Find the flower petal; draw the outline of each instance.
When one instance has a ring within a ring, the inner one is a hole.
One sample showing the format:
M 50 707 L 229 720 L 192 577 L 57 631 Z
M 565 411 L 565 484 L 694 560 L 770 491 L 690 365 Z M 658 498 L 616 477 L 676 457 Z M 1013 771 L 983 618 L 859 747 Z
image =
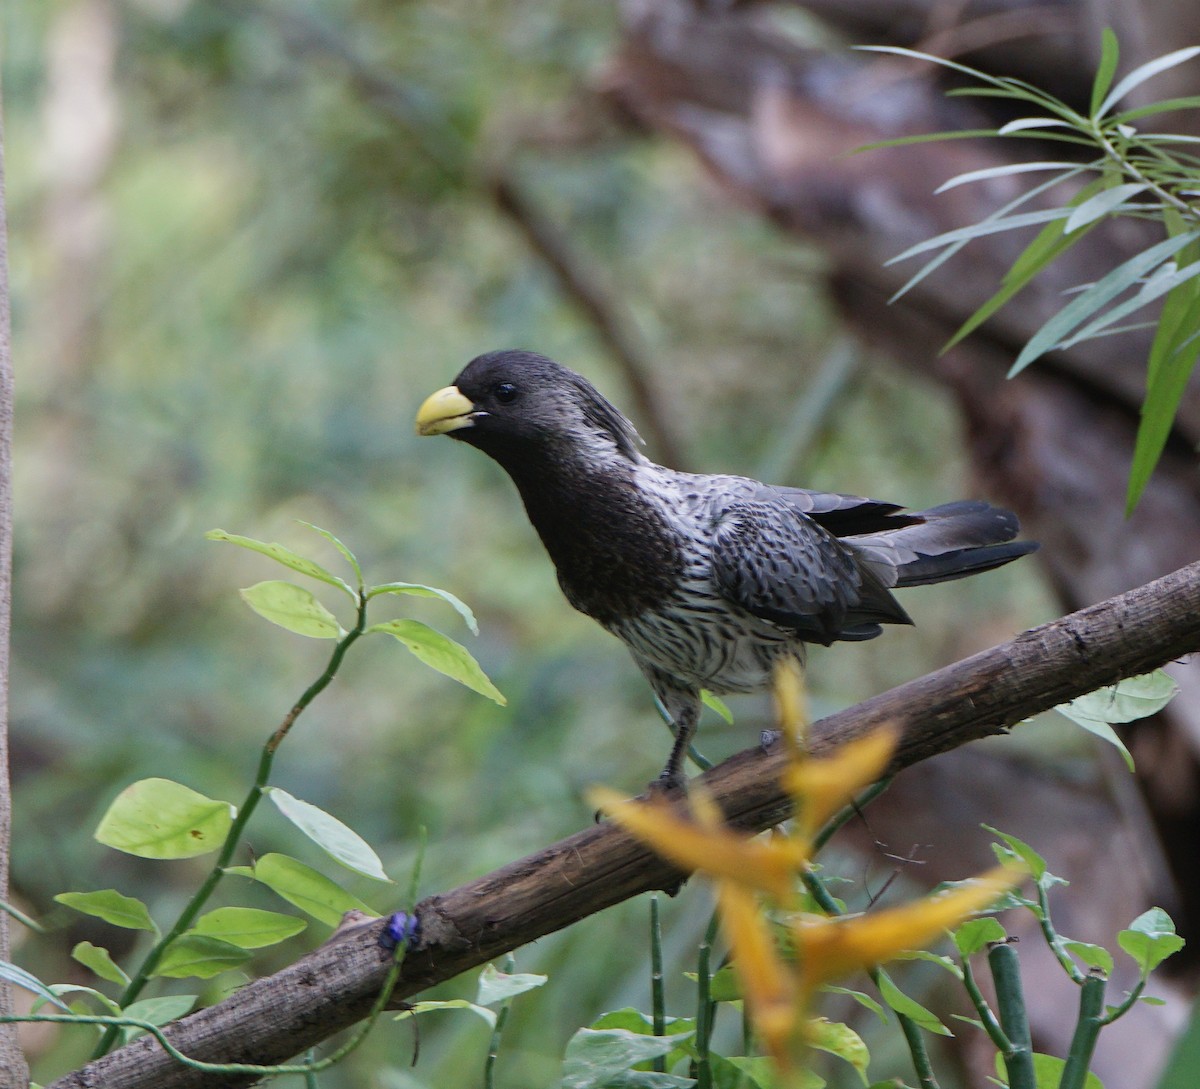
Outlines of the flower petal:
M 801 826 L 808 835 L 814 834 L 836 812 L 851 801 L 865 787 L 878 780 L 886 769 L 898 741 L 896 728 L 884 726 L 865 736 L 843 744 L 827 757 L 809 757 L 795 762 L 785 769 L 782 779 L 784 787 L 793 796 Z

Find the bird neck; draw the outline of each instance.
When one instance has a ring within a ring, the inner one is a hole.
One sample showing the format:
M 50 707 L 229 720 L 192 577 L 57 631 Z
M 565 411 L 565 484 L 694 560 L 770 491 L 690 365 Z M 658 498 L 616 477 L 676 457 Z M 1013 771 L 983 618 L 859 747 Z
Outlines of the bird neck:
M 622 457 L 598 462 L 551 453 L 536 462 L 505 465 L 521 496 L 530 519 L 554 563 L 563 592 L 572 606 L 608 626 L 662 604 L 675 587 L 683 567 L 680 543 L 663 512 L 638 486 L 635 464 Z

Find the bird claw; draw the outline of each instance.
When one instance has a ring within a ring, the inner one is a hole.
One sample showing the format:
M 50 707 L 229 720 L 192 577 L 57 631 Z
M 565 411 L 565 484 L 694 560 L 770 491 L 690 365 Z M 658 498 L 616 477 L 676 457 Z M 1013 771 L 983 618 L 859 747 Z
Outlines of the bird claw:
M 402 911 L 391 914 L 379 938 L 380 947 L 393 952 L 402 942 L 408 951 L 413 951 L 420 944 L 420 920 L 416 915 Z
M 765 753 L 769 752 L 773 746 L 778 743 L 782 736 L 781 731 L 775 730 L 765 729 L 760 732 L 759 745 L 761 750 Z

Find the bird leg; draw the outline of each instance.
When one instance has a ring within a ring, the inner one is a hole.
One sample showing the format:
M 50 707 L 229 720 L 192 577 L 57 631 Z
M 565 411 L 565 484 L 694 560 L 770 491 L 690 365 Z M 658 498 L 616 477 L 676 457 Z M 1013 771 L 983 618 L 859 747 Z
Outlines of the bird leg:
M 699 701 L 695 699 L 683 700 L 663 700 L 671 714 L 674 742 L 664 769 L 649 785 L 652 791 L 686 790 L 686 777 L 683 772 L 683 762 L 697 729 L 699 717 Z

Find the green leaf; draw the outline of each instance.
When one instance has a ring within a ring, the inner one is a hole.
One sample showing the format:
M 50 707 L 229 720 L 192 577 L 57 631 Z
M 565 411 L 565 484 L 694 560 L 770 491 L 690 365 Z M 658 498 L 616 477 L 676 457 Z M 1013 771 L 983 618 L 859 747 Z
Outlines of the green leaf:
M 1150 183 L 1123 183 L 1104 190 L 1074 207 L 1064 226 L 1064 233 L 1070 233 L 1118 210 L 1119 206 L 1127 202 L 1134 196 L 1148 189 Z
M 343 590 L 354 600 L 356 596 L 353 589 L 343 580 L 313 561 L 299 555 L 281 544 L 264 542 L 247 537 L 228 533 L 220 528 L 206 532 L 205 537 L 210 540 L 227 542 L 260 553 L 297 572 Z M 332 540 L 332 536 L 314 526 L 313 529 Z M 347 554 L 342 545 L 343 554 Z
M 268 787 L 265 792 L 281 813 L 324 851 L 346 868 L 378 881 L 390 882 L 376 853 L 365 840 L 339 820 L 313 804 L 296 798 L 279 787 Z
M 1200 235 L 1200 231 L 1194 230 L 1179 236 L 1167 238 L 1126 260 L 1095 282 L 1089 285 L 1061 310 L 1041 326 L 1024 347 L 1008 373 L 1011 378 L 1044 353 L 1054 349 L 1071 333 L 1120 294 L 1127 290 Z
M 145 904 L 140 900 L 126 896 L 113 889 L 88 892 L 67 892 L 56 895 L 54 900 L 82 913 L 99 918 L 115 926 L 158 933 L 158 928 L 151 918 Z
M 1000 861 L 1004 862 L 1012 858 L 1018 859 L 1027 866 L 1031 875 L 1036 881 L 1040 881 L 1047 873 L 1046 863 L 1043 857 L 1023 841 L 1012 835 L 1002 832 L 991 826 L 983 824 L 983 828 L 1003 841 L 1011 854 L 1007 855 L 996 849 L 998 845 L 993 845 L 993 849 Z
M 44 984 L 34 975 L 10 962 L 0 960 L 0 979 L 31 992 L 44 1001 L 52 1004 L 69 1013 L 69 1007 L 60 1000 L 51 989 Z
M 985 916 L 968 920 L 953 931 L 953 940 L 959 952 L 964 958 L 975 954 L 994 942 L 1003 941 L 1007 935 L 1004 927 L 994 917 Z
M 1032 1056 L 1036 1089 L 1058 1089 L 1066 1060 L 1054 1056 L 1035 1052 Z M 1088 1072 L 1083 1084 L 1085 1089 L 1104 1089 L 1103 1084 L 1095 1073 Z M 1002 1054 L 998 1052 L 995 1058 L 996 1069 L 1002 1084 L 1007 1085 L 1007 1073 Z
M 900 990 L 887 974 L 881 974 L 878 981 L 880 993 L 883 1000 L 892 1010 L 907 1017 L 926 1031 L 940 1035 L 953 1036 L 952 1032 L 931 1012 Z
M 1183 938 L 1177 935 L 1173 922 L 1168 914 L 1160 908 L 1155 907 L 1148 910 L 1134 920 L 1128 929 L 1121 931 L 1117 937 L 1118 945 L 1137 963 L 1143 979 L 1166 958 L 1183 948 L 1185 943 Z
M 426 585 L 401 582 L 393 582 L 372 587 L 367 593 L 369 599 L 381 594 L 396 595 L 408 595 L 437 598 L 449 603 L 461 616 L 473 634 L 478 635 L 479 631 L 477 620 L 472 610 L 460 599 L 448 591 Z
M 1063 947 L 1066 951 L 1079 958 L 1085 964 L 1091 968 L 1098 968 L 1107 976 L 1111 976 L 1113 969 L 1113 959 L 1108 950 L 1099 945 L 1071 940 L 1064 940 Z
M 108 950 L 87 941 L 81 941 L 72 949 L 71 957 L 86 967 L 102 979 L 122 987 L 127 986 L 130 981 L 129 977 L 113 960 Z
M 968 241 L 985 236 L 1067 218 L 1070 213 L 1070 208 L 1055 208 L 1013 215 L 994 220 L 985 220 L 973 225 L 956 229 L 918 243 L 884 263 L 889 266 L 925 252 L 961 241 Z
M 106 812 L 94 834 L 97 841 L 115 849 L 143 858 L 174 859 L 195 857 L 218 849 L 223 843 L 231 825 L 235 810 L 228 802 L 211 799 L 174 781 L 158 778 L 150 778 L 135 782 L 121 792 Z
M 1089 112 L 1093 120 L 1100 116 L 1100 107 L 1111 86 L 1119 60 L 1119 44 L 1114 31 L 1109 27 L 1105 27 L 1102 32 L 1101 41 L 1101 56 L 1092 87 Z
M 1167 261 L 1143 281 L 1138 290 L 1120 303 L 1109 308 L 1063 341 L 1060 346 L 1065 349 L 1105 333 L 1120 332 L 1122 328 L 1115 328 L 1118 322 L 1200 276 L 1200 261 L 1195 261 L 1180 267 L 1173 261 Z
M 1200 47 L 1194 46 L 1171 52 L 1140 65 L 1122 79 L 1104 99 L 1095 113 L 1098 117 L 1107 114 L 1114 104 L 1119 101 L 1135 88 L 1159 73 L 1185 62 L 1200 54 Z
M 486 676 L 476 661 L 464 647 L 427 625 L 412 619 L 397 619 L 370 626 L 366 631 L 390 634 L 409 649 L 420 661 L 501 705 L 507 704 L 505 698 Z
M 338 639 L 345 635 L 335 616 L 318 601 L 311 592 L 293 583 L 277 580 L 260 582 L 239 592 L 253 611 L 269 621 L 289 631 L 309 638 Z
M 765 1056 L 743 1056 L 725 1057 L 710 1052 L 709 1061 L 712 1085 L 713 1089 L 785 1089 L 779 1074 L 770 1058 Z M 801 1072 L 795 1083 L 788 1083 L 787 1089 L 824 1089 L 825 1081 L 809 1070 Z
M 394 1020 L 401 1021 L 423 1013 L 462 1009 L 468 1010 L 478 1015 L 494 1030 L 497 1022 L 497 1012 L 464 999 L 451 999 L 449 1000 L 427 1000 L 414 1003 L 409 1007 L 397 1014 Z
M 286 900 L 321 922 L 336 927 L 345 913 L 354 910 L 373 916 L 379 915 L 357 898 L 317 871 L 297 860 L 278 853 L 270 853 L 257 860 L 254 866 L 254 878 Z
M 196 995 L 168 995 L 141 1000 L 130 1004 L 123 1012 L 125 1016 L 149 1022 L 157 1026 L 163 1026 L 191 1012 L 197 1000 Z M 143 1030 L 130 1025 L 122 1029 L 122 1044 L 144 1034 Z
M 120 1005 L 108 996 L 93 988 L 75 984 L 53 984 L 48 989 L 54 997 L 70 994 L 80 994 L 95 1002 L 95 1007 L 107 1015 L 120 1016 L 122 1012 Z M 30 1014 L 36 1014 L 50 999 L 40 997 L 35 1000 L 30 1009 Z M 70 1008 L 58 1003 L 63 1010 L 76 1010 L 82 1007 L 82 1003 L 72 1003 Z
M 226 970 L 238 967 L 246 962 L 250 956 L 247 950 L 228 942 L 204 934 L 183 934 L 168 946 L 153 974 L 154 977 L 183 978 L 190 977 L 211 978 Z
M 216 909 L 201 916 L 189 933 L 216 938 L 244 949 L 256 949 L 279 943 L 303 931 L 307 925 L 305 921 L 293 916 L 261 909 L 231 906 Z
M 504 973 L 489 964 L 484 967 L 479 976 L 476 1002 L 481 1005 L 488 1006 L 508 1000 L 520 994 L 543 985 L 547 982 L 548 976 L 529 973 Z
M 883 1007 L 872 997 L 860 991 L 836 985 L 824 985 L 821 989 L 825 992 L 844 995 L 850 997 L 860 1005 L 874 1013 L 880 1020 L 886 1023 L 887 1017 Z
M 935 964 L 960 980 L 963 978 L 962 970 L 952 958 L 923 949 L 914 949 L 899 952 L 893 959 L 898 960 L 920 960 Z
M 1200 355 L 1200 338 L 1195 334 L 1200 325 L 1200 282 L 1192 280 L 1178 286 L 1166 297 L 1148 361 L 1147 388 L 1142 407 L 1126 499 L 1126 515 L 1131 514 L 1145 488 L 1165 446 L 1190 376 Z
M 701 689 L 700 695 L 702 703 L 713 711 L 729 725 L 734 725 L 734 716 L 726 704 L 722 700 L 707 689 Z
M 1134 721 L 1156 713 L 1166 706 L 1178 691 L 1178 687 L 1166 672 L 1160 669 L 1151 673 L 1130 678 L 1079 697 L 1054 709 L 1095 735 L 1113 744 L 1121 751 L 1130 770 L 1134 770 L 1132 757 L 1123 743 L 1112 729 L 1110 724 Z
M 1054 170 L 1065 171 L 1073 174 L 1078 172 L 1078 164 L 1067 161 L 1036 161 L 1021 163 L 1012 163 L 966 172 L 950 178 L 934 191 L 936 195 L 965 184 L 1002 177 L 1006 177 L 1024 173 Z
M 817 1018 L 808 1020 L 806 1040 L 809 1045 L 817 1049 L 834 1055 L 851 1065 L 858 1074 L 864 1086 L 870 1085 L 867 1070 L 870 1059 L 868 1048 L 859 1035 L 847 1025 L 830 1021 L 825 1018 Z
M 312 523 L 303 520 L 299 520 L 301 524 L 319 534 L 333 545 L 347 562 L 355 575 L 358 586 L 363 586 L 363 574 L 356 556 L 339 538 L 332 533 Z M 352 595 L 356 600 L 358 595 Z
M 580 1028 L 567 1045 L 561 1089 L 607 1089 L 614 1086 L 648 1089 L 683 1089 L 694 1084 L 693 1080 L 660 1073 L 631 1070 L 636 1065 L 667 1053 L 693 1033 L 662 1036 L 650 1036 L 619 1029 L 600 1030 Z

